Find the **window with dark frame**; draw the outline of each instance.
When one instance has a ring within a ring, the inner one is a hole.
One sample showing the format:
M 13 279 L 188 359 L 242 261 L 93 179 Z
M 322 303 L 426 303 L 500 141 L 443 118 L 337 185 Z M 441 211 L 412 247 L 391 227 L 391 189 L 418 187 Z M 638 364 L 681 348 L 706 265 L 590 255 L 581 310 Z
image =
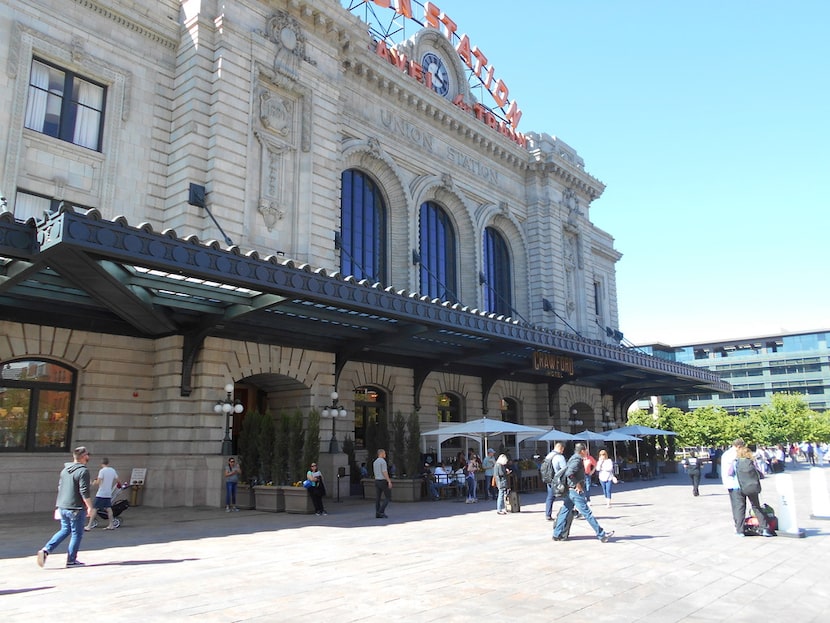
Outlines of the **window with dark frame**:
M 106 91 L 104 86 L 35 57 L 32 61 L 24 123 L 26 128 L 96 151 L 101 151 Z
M 70 368 L 53 362 L 32 359 L 2 363 L 0 367 L 0 451 L 27 452 L 64 452 L 69 451 L 76 380 L 75 372 Z
M 387 283 L 387 249 L 386 218 L 387 210 L 379 188 L 371 178 L 361 171 L 350 169 L 341 173 L 341 213 L 340 256 L 341 274 L 354 276 L 357 280 L 364 279 L 383 284 Z
M 513 316 L 511 263 L 507 245 L 501 234 L 493 228 L 489 227 L 484 229 L 483 242 L 484 309 L 489 312 L 507 316 Z
M 449 215 L 437 204 L 428 200 L 420 206 L 419 230 L 420 238 L 419 244 L 420 252 L 420 294 L 444 301 L 458 302 L 456 266 L 456 236 Z

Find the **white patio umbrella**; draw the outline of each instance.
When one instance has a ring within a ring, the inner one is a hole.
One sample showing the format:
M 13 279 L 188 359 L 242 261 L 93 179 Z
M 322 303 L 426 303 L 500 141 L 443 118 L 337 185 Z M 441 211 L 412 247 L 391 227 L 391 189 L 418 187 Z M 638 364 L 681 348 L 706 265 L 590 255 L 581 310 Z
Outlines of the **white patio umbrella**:
M 442 458 L 440 444 L 445 440 L 456 436 L 474 437 L 480 440 L 480 456 L 484 456 L 488 441 L 490 437 L 507 433 L 516 435 L 516 455 L 518 459 L 518 444 L 522 441 L 545 432 L 543 428 L 532 427 L 499 420 L 491 419 L 485 417 L 472 421 L 450 425 L 421 433 L 421 437 L 434 436 L 439 437 L 438 458 Z
M 538 437 L 532 438 L 535 441 L 547 441 L 548 453 L 550 452 L 550 441 L 566 441 L 575 439 L 575 437 L 569 433 L 552 428 L 552 429 L 546 432 Z

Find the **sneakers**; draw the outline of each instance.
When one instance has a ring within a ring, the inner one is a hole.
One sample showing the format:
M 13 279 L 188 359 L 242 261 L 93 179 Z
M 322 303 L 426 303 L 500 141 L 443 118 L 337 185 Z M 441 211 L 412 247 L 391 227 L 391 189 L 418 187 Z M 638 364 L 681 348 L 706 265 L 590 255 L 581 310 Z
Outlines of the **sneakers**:
M 497 514 L 502 515 L 507 515 L 507 511 L 503 510 L 499 510 L 498 512 L 497 510 Z
M 318 516 L 322 516 L 322 513 L 320 512 L 315 512 L 315 515 Z
M 226 513 L 231 512 L 231 508 L 226 506 L 225 511 Z
M 47 558 L 49 554 L 45 549 L 40 549 L 37 554 L 37 563 L 39 567 L 43 568 Z
M 231 510 L 234 512 L 239 512 L 239 511 L 238 507 L 235 507 Z
M 82 567 L 86 564 L 82 562 L 76 559 L 77 560 L 71 561 L 67 561 L 66 566 L 67 568 L 76 567 Z
M 609 532 L 604 532 L 604 533 L 600 538 L 601 542 L 603 543 L 607 543 L 614 534 L 613 530 Z
M 569 536 L 562 536 L 556 537 L 558 536 L 553 536 L 552 539 L 554 541 L 561 542 L 568 541 Z
M 322 514 L 324 516 L 328 516 L 328 513 L 325 511 L 323 511 Z

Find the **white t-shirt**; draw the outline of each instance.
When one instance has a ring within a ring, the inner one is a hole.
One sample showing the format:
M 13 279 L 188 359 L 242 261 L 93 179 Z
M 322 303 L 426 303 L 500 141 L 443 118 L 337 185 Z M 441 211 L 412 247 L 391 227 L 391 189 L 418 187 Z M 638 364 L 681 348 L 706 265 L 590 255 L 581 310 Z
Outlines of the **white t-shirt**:
M 113 489 L 118 478 L 116 470 L 108 465 L 100 469 L 97 478 L 99 482 L 96 497 L 107 498 L 111 498 Z

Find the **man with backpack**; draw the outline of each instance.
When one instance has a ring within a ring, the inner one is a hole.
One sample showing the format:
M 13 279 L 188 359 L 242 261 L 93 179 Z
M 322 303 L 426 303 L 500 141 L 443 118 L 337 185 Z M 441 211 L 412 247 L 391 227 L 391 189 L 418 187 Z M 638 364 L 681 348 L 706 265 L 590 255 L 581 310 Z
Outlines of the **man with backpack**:
M 568 489 L 567 493 L 563 500 L 563 505 L 558 513 L 553 533 L 553 541 L 568 541 L 570 526 L 573 515 L 573 509 L 576 508 L 594 530 L 598 539 L 603 543 L 607 543 L 613 535 L 613 531 L 607 532 L 602 528 L 594 517 L 591 509 L 588 505 L 585 495 L 585 473 L 584 460 L 588 450 L 583 443 L 576 443 L 574 453 L 567 462 L 564 477 L 567 483 Z
M 556 473 L 565 468 L 567 462 L 563 454 L 564 446 L 562 442 L 556 442 L 551 452 L 546 455 L 540 468 L 540 475 L 547 488 L 547 493 L 545 503 L 545 516 L 547 521 L 552 521 L 552 507 L 557 492 L 554 483 L 554 477 Z

